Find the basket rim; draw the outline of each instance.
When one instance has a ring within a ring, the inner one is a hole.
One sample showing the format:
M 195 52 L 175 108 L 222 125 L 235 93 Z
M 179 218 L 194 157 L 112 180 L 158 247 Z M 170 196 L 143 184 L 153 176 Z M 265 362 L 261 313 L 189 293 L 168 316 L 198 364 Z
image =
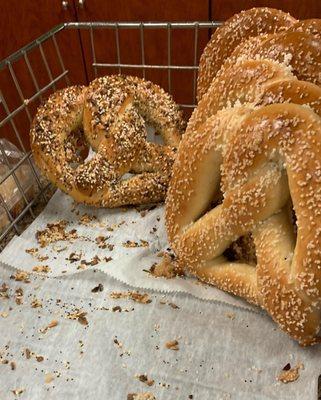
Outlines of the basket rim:
M 57 33 L 65 29 L 91 29 L 95 28 L 116 29 L 133 29 L 138 28 L 145 29 L 162 29 L 167 28 L 171 29 L 202 28 L 202 29 L 207 28 L 209 29 L 218 27 L 223 23 L 219 21 L 205 21 L 177 22 L 173 21 L 169 22 L 146 22 L 138 21 L 134 22 L 124 21 L 101 21 L 93 22 L 87 21 L 89 22 L 67 22 L 57 25 L 42 35 L 35 39 L 0 61 L 0 70 L 4 69 L 9 64 L 15 61 L 35 47 L 44 42 Z

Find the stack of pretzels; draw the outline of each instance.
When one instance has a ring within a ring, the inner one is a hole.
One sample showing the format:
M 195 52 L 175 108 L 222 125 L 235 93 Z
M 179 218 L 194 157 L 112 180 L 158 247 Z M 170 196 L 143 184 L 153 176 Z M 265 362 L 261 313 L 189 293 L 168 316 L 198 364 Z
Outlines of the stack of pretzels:
M 179 147 L 166 200 L 166 223 L 169 240 L 181 268 L 202 280 L 243 298 L 265 309 L 279 325 L 284 330 L 302 345 L 309 345 L 320 342 L 321 308 L 321 20 L 298 21 L 281 11 L 264 8 L 255 8 L 236 15 L 216 30 L 206 47 L 200 61 L 197 92 L 198 104 L 191 117 Z
M 267 8 L 255 8 L 233 16 L 215 31 L 200 59 L 197 92 L 198 103 L 185 129 L 181 113 L 171 97 L 156 85 L 136 77 L 110 76 L 96 79 L 87 87 L 74 86 L 55 93 L 38 111 L 31 128 L 31 144 L 36 163 L 48 178 L 77 201 L 96 206 L 112 207 L 161 201 L 166 198 L 166 225 L 170 244 L 177 257 L 178 268 L 265 309 L 283 330 L 303 346 L 321 342 L 321 39 L 321 20 L 298 21 L 284 12 Z M 164 145 L 147 142 L 145 122 L 151 124 L 163 137 Z M 88 146 L 95 151 L 94 157 L 88 159 Z

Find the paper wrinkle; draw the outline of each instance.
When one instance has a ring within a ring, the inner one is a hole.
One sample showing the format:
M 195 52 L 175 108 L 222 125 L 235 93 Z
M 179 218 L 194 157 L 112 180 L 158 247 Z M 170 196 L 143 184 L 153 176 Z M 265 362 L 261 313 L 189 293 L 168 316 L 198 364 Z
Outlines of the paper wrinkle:
M 242 310 L 235 311 L 229 306 L 212 302 L 205 302 L 182 293 L 149 293 L 150 304 L 141 304 L 128 299 L 111 299 L 111 292 L 127 293 L 129 287 L 100 272 L 85 271 L 64 277 L 45 279 L 32 273 L 29 283 L 17 282 L 9 277 L 15 272 L 12 268 L 0 264 L 0 280 L 9 286 L 10 299 L 0 301 L 1 312 L 8 313 L 6 318 L 0 317 L 0 350 L 5 357 L 16 362 L 16 371 L 10 371 L 10 365 L 1 365 L 0 384 L 0 398 L 5 400 L 13 398 L 12 389 L 24 389 L 19 398 L 37 400 L 49 398 L 53 400 L 70 399 L 124 400 L 130 392 L 152 392 L 158 400 L 185 400 L 192 394 L 194 399 L 229 400 L 265 399 L 302 400 L 316 399 L 317 382 L 320 371 L 321 346 L 302 348 L 277 328 L 271 318 Z M 288 384 L 282 384 L 276 380 L 277 375 L 287 363 L 304 365 L 298 380 Z M 76 309 L 87 312 L 88 327 L 66 317 Z M 136 379 L 137 374 L 145 374 L 156 382 L 150 388 Z M 44 362 L 38 363 L 33 355 L 29 360 L 23 355 L 26 348 L 44 357 Z M 170 339 L 179 341 L 179 351 L 168 350 L 165 345 Z M 23 287 L 23 302 L 18 306 L 15 301 L 15 289 Z M 54 319 L 59 325 L 43 334 L 39 330 L 47 325 Z M 30 303 L 35 298 L 42 302 L 42 308 L 32 308 Z M 45 383 L 45 373 L 53 374 L 54 380 L 49 384 Z M 103 287 L 103 291 L 94 293 L 92 289 L 100 283 Z M 112 312 L 114 306 L 120 306 L 123 312 Z M 122 345 L 119 349 L 114 343 L 115 336 Z M 173 309 L 169 304 L 175 304 L 179 309 Z M 162 382 L 169 386 L 163 388 Z
M 97 255 L 101 260 L 97 265 L 89 265 L 85 268 L 99 270 L 119 281 L 136 288 L 149 289 L 164 292 L 185 292 L 204 300 L 212 300 L 255 312 L 262 312 L 257 308 L 242 300 L 212 286 L 202 284 L 193 278 L 185 278 L 177 277 L 172 279 L 156 278 L 143 270 L 149 270 L 154 263 L 158 263 L 163 259 L 156 255 L 168 248 L 164 219 L 164 205 L 156 205 L 154 209 L 145 212 L 145 216 L 141 216 L 141 211 L 133 207 L 125 209 L 98 209 L 75 203 L 70 197 L 58 190 L 51 199 L 44 210 L 20 236 L 15 236 L 0 255 L 0 261 L 15 268 L 29 272 L 37 265 L 48 265 L 50 269 L 48 276 L 54 277 L 82 272 L 77 268 L 80 264 L 80 260 L 72 263 L 66 260 L 71 253 L 82 253 L 81 259 L 85 259 L 87 262 Z M 36 231 L 45 229 L 48 223 L 56 222 L 60 220 L 68 220 L 66 231 L 76 228 L 79 238 L 72 241 L 61 241 L 50 244 L 44 248 L 40 248 L 36 236 Z M 99 236 L 110 237 L 106 240 L 106 244 L 114 245 L 113 250 L 99 248 L 95 240 Z M 50 257 L 41 262 L 25 251 L 31 248 L 39 248 L 39 255 Z M 149 247 L 139 247 L 129 248 L 123 246 L 126 241 L 132 241 L 141 244 L 141 240 L 148 242 Z M 81 219 L 85 214 L 97 217 L 87 225 L 80 224 Z M 104 257 L 113 257 L 109 262 L 104 261 Z M 108 232 L 108 227 L 115 230 Z M 56 251 L 66 247 L 63 251 Z

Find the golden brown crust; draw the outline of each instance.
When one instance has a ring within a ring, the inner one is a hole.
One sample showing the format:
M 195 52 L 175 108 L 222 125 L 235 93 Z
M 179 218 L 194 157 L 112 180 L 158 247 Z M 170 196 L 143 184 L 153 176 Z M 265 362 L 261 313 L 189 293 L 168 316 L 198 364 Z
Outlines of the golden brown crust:
M 265 308 L 284 330 L 304 346 L 318 342 L 317 334 L 320 328 L 321 276 L 321 235 L 318 228 L 321 224 L 321 217 L 318 206 L 321 185 L 321 118 L 308 107 L 291 104 L 273 104 L 253 109 L 247 106 L 220 111 L 206 120 L 194 135 L 186 135 L 180 145 L 166 202 L 166 221 L 169 240 L 182 265 L 199 278 L 246 299 Z M 257 269 L 248 264 L 228 261 L 222 254 L 232 242 L 248 232 L 252 232 L 257 250 Z M 296 243 L 293 239 L 293 229 L 284 210 L 291 197 L 297 217 L 298 233 Z M 301 81 L 292 80 L 289 86 L 281 84 L 281 92 L 291 96 L 296 93 Z M 211 209 L 211 204 L 220 187 L 220 168 L 222 172 L 221 189 L 224 195 L 222 204 Z M 312 84 L 312 91 L 307 98 L 314 100 L 318 89 Z
M 321 37 L 321 19 L 308 19 L 306 20 L 302 20 L 297 22 L 287 30 L 289 31 L 293 31 L 304 32 L 312 34 L 318 38 L 320 39 Z
M 230 149 L 224 161 L 223 177 L 228 192 L 234 181 L 241 185 L 258 169 L 269 162 L 277 163 L 287 173 L 291 197 L 296 214 L 298 231 L 296 242 L 292 239 L 290 222 L 283 217 L 273 215 L 260 224 L 253 234 L 257 249 L 258 263 L 258 286 L 262 299 L 262 304 L 285 330 L 303 344 L 313 343 L 320 328 L 321 272 L 320 265 L 321 261 L 320 254 L 321 236 L 318 228 L 321 224 L 321 218 L 319 211 L 319 201 L 321 165 L 321 118 L 309 109 L 292 104 L 276 104 L 258 109 L 248 118 L 230 143 Z
M 292 102 L 298 104 L 304 104 L 312 108 L 318 113 L 321 108 L 321 90 L 319 86 L 308 82 L 300 81 L 293 75 L 289 67 L 276 61 L 265 59 L 238 59 L 235 64 L 229 65 L 223 70 L 221 70 L 219 74 L 212 82 L 210 87 L 193 112 L 188 124 L 185 135 L 192 135 L 197 131 L 199 126 L 218 111 L 225 108 L 230 108 L 234 106 L 249 103 L 256 105 L 266 105 L 274 103 Z
M 201 124 L 205 122 L 207 118 L 213 115 L 218 111 L 222 109 L 232 107 L 236 104 L 255 103 L 259 101 L 266 86 L 275 82 L 276 84 L 283 80 L 295 79 L 289 68 L 284 65 L 272 60 L 239 59 L 234 64 L 226 67 L 212 82 L 207 92 L 199 102 L 197 107 L 195 108 L 189 121 L 185 135 L 193 134 Z
M 39 108 L 31 128 L 31 145 L 36 163 L 45 175 L 62 190 L 69 194 L 77 201 L 96 206 L 113 207 L 129 204 L 137 204 L 162 201 L 165 197 L 176 149 L 171 145 L 177 145 L 184 128 L 182 115 L 172 98 L 156 85 L 135 77 L 110 76 L 96 79 L 88 88 L 73 86 L 54 93 L 43 106 Z M 85 156 L 75 155 L 74 132 L 83 130 L 88 144 L 96 151 L 96 155 L 89 160 L 84 160 Z M 156 128 L 163 137 L 165 146 L 146 142 L 147 133 L 145 127 L 145 120 Z M 138 174 L 124 180 L 122 178 L 125 173 Z
M 293 17 L 279 10 L 268 8 L 253 8 L 235 15 L 229 19 L 220 27 L 214 32 L 203 53 L 200 60 L 197 88 L 197 97 L 199 101 L 206 92 L 215 76 L 220 69 L 225 59 L 229 57 L 235 48 L 242 42 L 251 37 L 267 33 L 273 33 L 281 31 L 293 25 L 296 21 Z
M 307 32 L 293 31 L 286 31 L 286 32 L 270 35 L 265 35 L 252 38 L 247 41 L 243 42 L 234 50 L 229 58 L 223 64 L 218 76 L 229 66 L 232 66 L 238 58 L 249 59 L 269 59 L 277 61 L 291 67 L 292 73 L 299 79 L 314 83 L 320 86 L 321 82 L 320 70 L 321 66 L 321 41 L 317 40 L 315 35 Z

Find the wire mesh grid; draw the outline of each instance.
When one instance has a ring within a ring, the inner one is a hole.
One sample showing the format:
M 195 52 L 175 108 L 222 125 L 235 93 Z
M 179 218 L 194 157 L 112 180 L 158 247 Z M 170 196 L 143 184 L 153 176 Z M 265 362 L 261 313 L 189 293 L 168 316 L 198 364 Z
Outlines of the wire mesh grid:
M 10 94 L 0 90 L 0 104 L 3 116 L 0 123 L 0 130 L 9 125 L 13 133 L 13 139 L 18 143 L 23 155 L 15 165 L 11 165 L 3 145 L 0 140 L 0 155 L 8 170 L 0 179 L 0 187 L 8 179 L 12 177 L 24 205 L 15 214 L 8 205 L 0 191 L 0 209 L 5 212 L 7 219 L 5 226 L 0 227 L 0 244 L 5 239 L 9 232 L 22 233 L 18 223 L 29 213 L 31 219 L 35 218 L 33 207 L 41 197 L 44 202 L 48 201 L 46 194 L 50 184 L 42 179 L 33 162 L 31 153 L 23 140 L 28 134 L 28 130 L 19 129 L 15 120 L 21 113 L 25 113 L 28 121 L 32 122 L 33 114 L 30 110 L 30 105 L 36 102 L 42 102 L 49 90 L 56 91 L 57 85 L 70 86 L 70 71 L 65 67 L 64 56 L 57 39 L 57 34 L 67 30 L 88 30 L 90 38 L 91 64 L 92 71 L 95 77 L 99 75 L 100 70 L 112 69 L 121 74 L 128 68 L 139 71 L 145 79 L 147 70 L 160 70 L 167 71 L 168 88 L 163 88 L 171 94 L 173 81 L 172 72 L 176 70 L 185 71 L 191 71 L 193 75 L 193 101 L 188 104 L 179 104 L 185 108 L 194 108 L 196 101 L 196 90 L 198 63 L 198 45 L 200 31 L 214 29 L 219 26 L 220 22 L 183 22 L 179 23 L 161 22 L 87 22 L 75 23 L 71 22 L 59 25 L 5 59 L 0 64 L 0 71 L 6 71 L 19 96 L 19 104 L 10 110 L 6 100 Z M 172 29 L 187 29 L 193 31 L 193 41 L 190 45 L 193 49 L 193 62 L 189 65 L 177 65 L 172 62 Z M 167 63 L 146 63 L 145 34 L 148 29 L 161 30 L 166 32 L 167 44 Z M 129 63 L 122 62 L 122 58 L 120 42 L 120 33 L 121 29 L 132 29 L 139 33 L 140 43 L 140 63 Z M 116 50 L 116 60 L 112 64 L 97 59 L 95 44 L 95 31 L 104 29 L 113 31 Z M 27 194 L 17 173 L 19 167 L 24 164 L 28 164 L 37 188 L 31 199 Z M 23 83 L 19 79 L 15 71 L 16 62 L 23 62 L 34 89 L 32 95 L 25 99 Z M 30 53 L 36 49 L 39 51 L 41 60 L 47 75 L 45 84 L 41 83 L 30 61 Z M 55 53 L 55 62 L 59 68 L 60 73 L 54 74 L 53 70 L 52 59 L 49 60 L 44 47 L 50 41 Z

